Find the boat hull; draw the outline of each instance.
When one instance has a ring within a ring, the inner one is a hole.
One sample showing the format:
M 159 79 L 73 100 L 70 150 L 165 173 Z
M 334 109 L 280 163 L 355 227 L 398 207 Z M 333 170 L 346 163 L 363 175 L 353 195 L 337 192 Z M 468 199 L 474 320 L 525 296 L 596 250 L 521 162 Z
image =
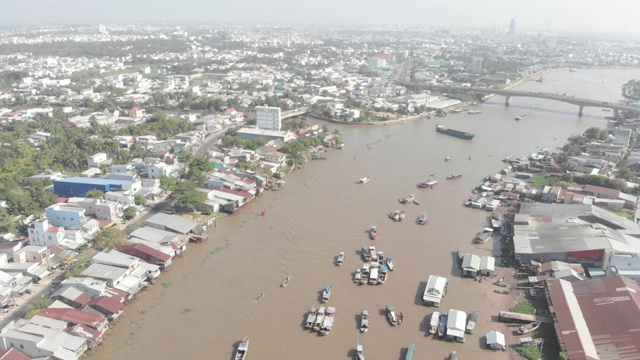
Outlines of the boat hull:
M 475 136 L 475 134 L 465 132 L 452 129 L 441 126 L 437 126 L 436 129 L 437 132 L 462 139 L 469 140 L 473 139 Z

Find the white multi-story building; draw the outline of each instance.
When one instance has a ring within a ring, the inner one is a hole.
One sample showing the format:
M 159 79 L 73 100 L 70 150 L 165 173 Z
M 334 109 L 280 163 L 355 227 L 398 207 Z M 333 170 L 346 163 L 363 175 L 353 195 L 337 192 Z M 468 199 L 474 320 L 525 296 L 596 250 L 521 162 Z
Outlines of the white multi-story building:
M 29 239 L 30 244 L 36 246 L 42 246 L 49 247 L 60 244 L 64 238 L 64 229 L 58 227 L 50 226 L 49 221 L 45 219 L 43 220 L 38 220 L 31 224 L 28 229 Z
M 259 129 L 272 130 L 281 130 L 281 109 L 278 107 L 273 107 L 259 106 L 255 108 L 256 114 L 256 125 Z

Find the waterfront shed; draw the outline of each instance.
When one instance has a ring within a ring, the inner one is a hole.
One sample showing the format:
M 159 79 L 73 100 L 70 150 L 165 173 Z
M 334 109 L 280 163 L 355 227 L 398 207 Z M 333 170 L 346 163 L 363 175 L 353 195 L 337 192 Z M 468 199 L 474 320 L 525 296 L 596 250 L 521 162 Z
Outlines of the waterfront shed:
M 479 256 L 474 254 L 467 254 L 463 257 L 462 268 L 462 276 L 473 277 L 477 276 L 480 270 L 481 260 Z
M 506 350 L 506 345 L 505 336 L 501 332 L 495 331 L 491 331 L 486 334 L 487 347 L 493 350 Z
M 465 311 L 451 309 L 448 314 L 447 322 L 446 335 L 446 339 L 450 340 L 454 340 L 460 342 L 464 342 L 464 337 L 466 326 L 466 319 L 467 317 Z
M 185 235 L 194 232 L 198 232 L 201 228 L 198 223 L 193 222 L 182 218 L 178 216 L 161 213 L 158 213 L 153 216 L 145 221 L 145 225 L 150 227 L 175 233 Z
M 495 258 L 491 256 L 482 256 L 480 260 L 480 269 L 479 271 L 481 275 L 490 276 L 494 275 L 495 269 Z
M 425 305 L 434 306 L 439 306 L 442 299 L 446 291 L 446 288 L 448 284 L 447 278 L 436 275 L 430 275 L 429 279 L 426 286 L 423 296 L 423 301 Z

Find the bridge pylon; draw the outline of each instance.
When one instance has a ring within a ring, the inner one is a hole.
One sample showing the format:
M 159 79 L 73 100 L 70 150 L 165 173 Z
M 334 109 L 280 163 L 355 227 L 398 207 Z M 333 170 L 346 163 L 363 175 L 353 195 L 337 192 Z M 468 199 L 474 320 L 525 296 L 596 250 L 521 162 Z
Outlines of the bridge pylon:
M 584 115 L 583 114 L 584 106 L 581 105 L 579 108 L 579 112 L 578 114 L 580 117 Z
M 507 106 L 507 108 L 510 104 L 511 100 L 511 96 L 506 96 L 505 102 L 505 106 Z

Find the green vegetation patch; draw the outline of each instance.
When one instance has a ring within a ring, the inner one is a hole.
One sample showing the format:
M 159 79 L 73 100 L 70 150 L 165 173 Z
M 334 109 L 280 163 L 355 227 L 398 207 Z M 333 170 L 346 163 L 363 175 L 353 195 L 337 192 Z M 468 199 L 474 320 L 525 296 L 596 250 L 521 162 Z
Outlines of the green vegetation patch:
M 167 288 L 171 286 L 172 284 L 172 282 L 170 281 L 165 281 L 167 282 L 163 282 L 162 285 L 165 288 Z
M 543 187 L 548 185 L 549 183 L 548 174 L 544 173 L 540 173 L 542 174 L 537 174 L 533 176 L 530 180 L 531 185 L 534 187 L 539 188 L 543 188 Z
M 541 353 L 538 345 L 528 345 L 530 346 L 526 346 L 518 347 L 517 346 L 516 351 L 523 357 L 530 360 L 537 360 L 541 359 Z
M 535 310 L 536 310 L 532 302 L 528 300 L 526 300 L 522 302 L 513 307 L 511 310 L 513 312 L 525 314 L 531 314 L 531 315 L 535 314 Z

